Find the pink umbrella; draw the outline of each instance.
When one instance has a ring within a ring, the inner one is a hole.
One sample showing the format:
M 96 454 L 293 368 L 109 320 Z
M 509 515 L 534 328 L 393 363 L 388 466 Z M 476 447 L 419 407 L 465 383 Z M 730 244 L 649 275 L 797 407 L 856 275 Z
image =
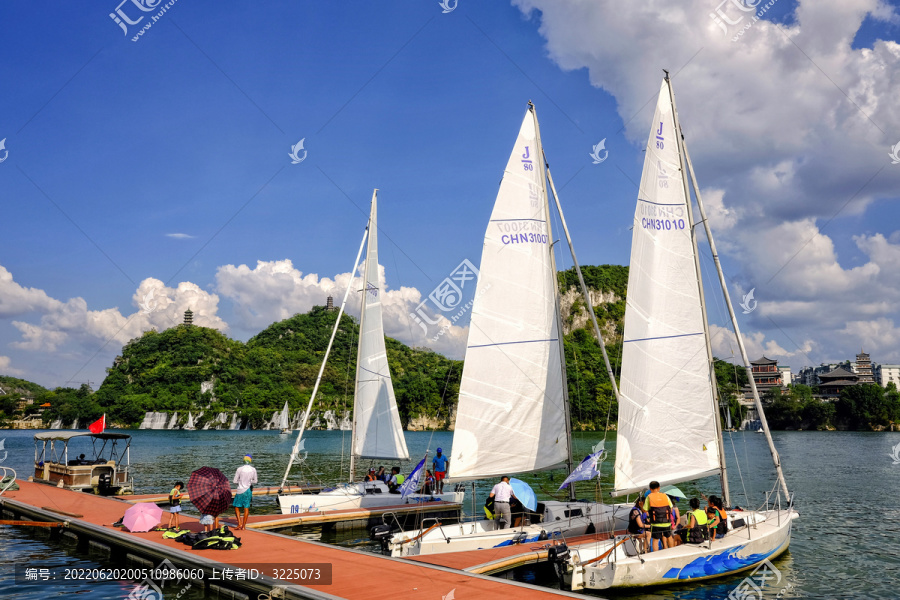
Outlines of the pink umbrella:
M 136 504 L 127 509 L 122 520 L 123 525 L 131 532 L 144 532 L 149 531 L 154 527 L 160 523 L 163 513 L 162 509 L 153 502 Z

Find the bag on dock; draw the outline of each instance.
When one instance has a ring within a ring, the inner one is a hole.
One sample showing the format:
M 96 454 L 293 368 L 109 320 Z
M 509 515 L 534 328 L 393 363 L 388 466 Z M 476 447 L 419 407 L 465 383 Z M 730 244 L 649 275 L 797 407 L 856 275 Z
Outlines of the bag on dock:
M 178 530 L 167 530 L 163 533 L 162 537 L 165 539 L 174 539 L 179 540 L 181 537 L 190 533 L 190 530 L 184 529 Z
M 197 542 L 197 543 L 192 546 L 192 549 L 197 550 L 207 549 L 228 550 L 238 549 L 241 545 L 240 539 L 235 537 L 225 538 L 217 536 L 211 536 Z

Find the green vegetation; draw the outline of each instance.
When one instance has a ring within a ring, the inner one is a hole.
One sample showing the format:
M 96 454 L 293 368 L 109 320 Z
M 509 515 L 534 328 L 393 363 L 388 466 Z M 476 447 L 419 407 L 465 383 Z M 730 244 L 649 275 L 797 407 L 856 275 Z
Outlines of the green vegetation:
M 786 394 L 777 389 L 767 391 L 763 400 L 766 404 L 766 415 L 772 429 L 802 429 L 879 430 L 888 427 L 892 421 L 900 421 L 900 396 L 894 384 L 890 383 L 886 389 L 876 384 L 861 384 L 844 389 L 837 400 L 824 400 L 812 397 L 814 390 L 808 386 L 796 385 L 790 386 Z
M 84 420 L 106 412 L 110 421 L 129 426 L 138 426 L 147 411 L 178 413 L 181 421 L 186 420 L 188 411 L 205 413 L 203 419 L 211 419 L 220 412 L 235 413 L 258 428 L 288 401 L 291 412 L 306 409 L 337 314 L 317 306 L 307 314 L 299 314 L 272 325 L 243 344 L 212 329 L 182 325 L 160 332 L 150 331 L 126 344 L 91 403 L 84 403 L 78 395 L 58 390 L 45 417 L 69 422 L 76 417 Z M 445 425 L 457 396 L 461 364 L 428 350 L 410 348 L 392 339 L 386 339 L 386 345 L 401 417 L 404 423 L 422 415 L 439 416 Z M 358 338 L 358 323 L 344 315 L 318 393 L 314 412 L 333 410 L 338 414 L 351 410 Z M 214 382 L 213 391 L 200 394 L 201 382 Z
M 9 376 L 0 376 L 0 420 L 0 424 L 23 417 L 30 407 L 24 405 L 22 398 L 35 398 L 48 391 L 44 388 L 35 383 Z

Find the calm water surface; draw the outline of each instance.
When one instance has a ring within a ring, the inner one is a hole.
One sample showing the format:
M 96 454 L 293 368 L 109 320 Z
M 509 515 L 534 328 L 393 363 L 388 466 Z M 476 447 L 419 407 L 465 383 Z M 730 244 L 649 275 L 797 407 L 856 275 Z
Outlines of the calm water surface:
M 782 598 L 897 598 L 896 586 L 900 576 L 900 560 L 893 549 L 900 533 L 900 503 L 896 492 L 900 469 L 889 457 L 892 447 L 900 442 L 900 433 L 780 432 L 775 434 L 789 486 L 794 493 L 801 518 L 795 521 L 790 551 L 774 562 L 784 578 L 778 587 L 765 590 L 765 598 L 774 598 L 788 582 L 793 586 Z M 167 492 L 177 478 L 186 482 L 192 470 L 206 465 L 216 467 L 231 476 L 245 453 L 252 453 L 262 484 L 279 484 L 294 438 L 263 431 L 134 431 L 131 455 L 137 493 Z M 13 584 L 13 565 L 24 564 L 35 567 L 79 567 L 120 566 L 74 548 L 64 541 L 50 540 L 46 531 L 0 526 L 0 597 L 36 600 L 69 594 L 88 594 L 92 600 L 126 598 L 134 585 L 130 582 L 42 582 L 26 586 Z M 725 434 L 733 502 L 743 507 L 758 507 L 774 484 L 774 474 L 764 437 L 754 433 Z M 332 483 L 346 477 L 349 432 L 307 432 L 308 458 L 303 469 L 294 469 L 290 481 Z M 616 594 L 618 598 L 663 599 L 702 599 L 725 598 L 743 578 L 738 576 L 705 584 L 657 590 L 647 593 Z M 1 465 L 15 468 L 20 477 L 27 477 L 33 466 L 33 431 L 0 431 L 8 455 Z M 362 531 L 323 534 L 319 528 L 310 527 L 295 531 L 293 535 L 354 547 L 362 551 L 377 551 Z M 411 455 L 417 458 L 441 445 L 449 454 L 452 432 L 408 432 L 406 436 Z M 561 482 L 562 473 L 543 473 L 523 476 L 543 498 L 549 498 Z M 514 579 L 554 587 L 555 579 L 546 572 L 523 571 L 512 574 Z M 576 435 L 575 456 L 584 456 L 604 435 L 591 433 Z M 714 477 L 681 488 L 687 493 L 719 493 Z M 253 514 L 275 512 L 274 498 L 254 498 Z M 479 482 L 475 495 L 480 506 L 494 482 Z M 611 460 L 605 463 L 601 489 L 608 490 L 612 485 Z M 594 498 L 594 487 L 586 484 L 578 488 L 578 498 Z M 184 600 L 201 600 L 205 592 L 193 589 L 180 596 Z M 606 446 L 612 453 L 615 435 L 610 433 Z M 469 492 L 465 512 L 474 512 Z M 166 589 L 167 598 L 180 591 Z

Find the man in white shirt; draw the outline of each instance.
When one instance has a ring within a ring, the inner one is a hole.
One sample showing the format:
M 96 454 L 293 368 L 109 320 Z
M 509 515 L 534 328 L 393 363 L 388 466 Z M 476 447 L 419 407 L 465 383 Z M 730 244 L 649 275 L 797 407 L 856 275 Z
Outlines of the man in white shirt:
M 498 529 L 505 529 L 511 522 L 510 498 L 516 497 L 509 483 L 509 476 L 503 476 L 500 482 L 493 487 L 489 497 L 494 499 L 494 510 L 495 516 L 498 520 Z
M 245 529 L 250 507 L 252 502 L 252 485 L 258 482 L 257 473 L 256 469 L 250 464 L 252 461 L 252 456 L 248 454 L 243 457 L 244 464 L 236 470 L 234 481 L 238 485 L 233 503 L 237 520 L 237 529 L 241 530 Z M 243 508 L 243 519 L 241 519 L 240 508 Z

